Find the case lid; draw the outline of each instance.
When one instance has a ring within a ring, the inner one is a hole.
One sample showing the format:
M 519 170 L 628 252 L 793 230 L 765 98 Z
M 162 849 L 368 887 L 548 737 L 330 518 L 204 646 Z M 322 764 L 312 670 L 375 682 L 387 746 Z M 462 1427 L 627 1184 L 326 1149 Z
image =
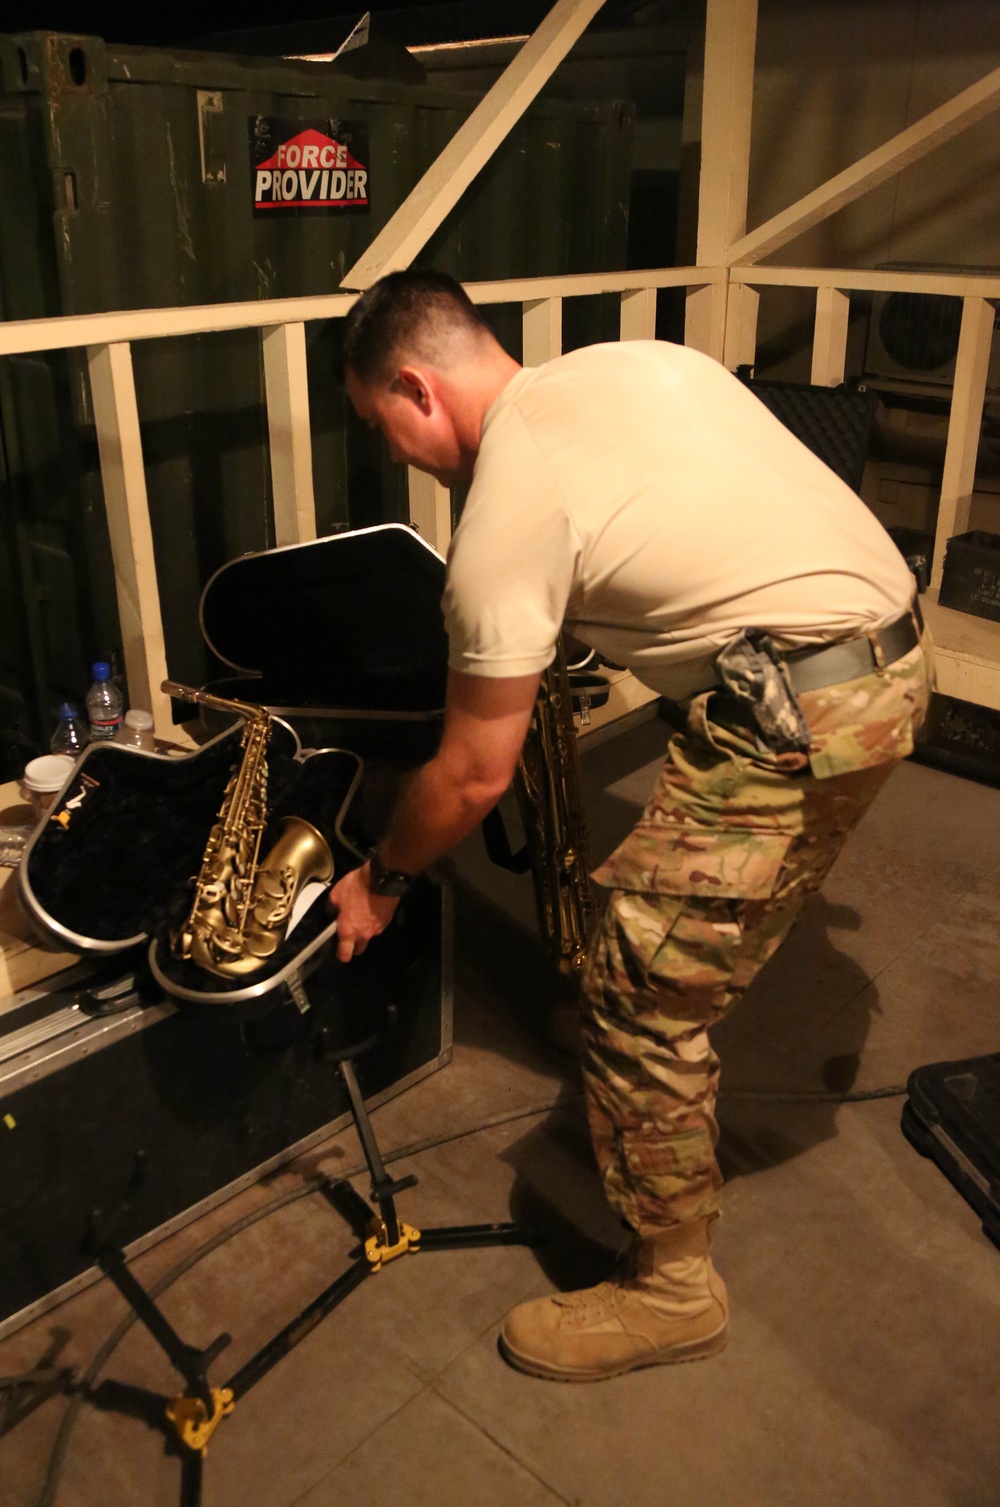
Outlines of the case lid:
M 200 607 L 202 632 L 210 648 L 223 662 L 244 673 L 262 675 L 261 699 L 272 705 L 358 708 L 387 711 L 428 711 L 443 707 L 447 667 L 447 640 L 440 606 L 445 578 L 445 560 L 407 525 L 387 524 L 244 556 L 222 567 L 206 584 Z

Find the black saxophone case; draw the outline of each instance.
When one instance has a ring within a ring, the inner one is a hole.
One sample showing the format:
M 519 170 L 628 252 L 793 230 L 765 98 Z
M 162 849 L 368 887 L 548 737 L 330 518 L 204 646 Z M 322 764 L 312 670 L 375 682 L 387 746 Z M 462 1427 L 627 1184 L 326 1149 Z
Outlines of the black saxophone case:
M 266 855 L 285 816 L 300 816 L 317 828 L 332 849 L 335 878 L 361 863 L 379 832 L 365 814 L 365 786 L 431 755 L 439 735 L 448 655 L 440 607 L 445 568 L 443 559 L 405 525 L 385 525 L 243 557 L 217 571 L 203 593 L 200 617 L 212 651 L 240 674 L 208 688 L 213 695 L 265 707 L 274 718 L 267 753 L 267 823 L 260 854 Z M 191 908 L 192 886 L 233 769 L 239 768 L 244 720 L 218 709 L 202 720 L 216 735 L 196 752 L 178 758 L 92 743 L 77 762 L 45 823 L 36 830 L 20 867 L 20 899 L 42 932 L 64 948 L 106 956 L 148 942 L 152 977 L 175 1000 L 219 1009 L 234 1017 L 270 1009 L 281 991 L 294 991 L 323 958 L 336 926 L 319 885 L 276 952 L 259 970 L 240 978 L 221 978 L 175 956 L 169 939 Z M 326 746 L 303 752 L 299 731 Z
M 169 937 L 191 909 L 193 876 L 198 873 L 209 834 L 222 805 L 227 784 L 241 757 L 242 728 L 239 724 L 194 753 L 177 759 L 112 745 L 90 744 L 77 762 L 49 816 L 34 832 L 19 869 L 21 901 L 46 934 L 67 950 L 106 957 L 148 943 L 151 972 L 163 991 L 174 998 L 249 1016 L 272 1007 L 279 988 L 298 985 L 318 962 L 337 925 L 326 903 L 326 886 L 317 886 L 305 913 L 262 967 L 242 980 L 223 979 L 172 956 Z M 362 779 L 362 761 L 349 750 L 326 750 L 304 757 L 293 730 L 276 722 L 268 746 L 268 820 L 260 850 L 267 853 L 283 816 L 293 814 L 311 822 L 328 840 L 337 876 L 362 862 L 369 840 L 357 826 L 350 836 L 351 807 Z
M 444 706 L 448 650 L 440 603 L 445 581 L 445 561 L 412 528 L 389 523 L 242 557 L 223 566 L 206 584 L 200 607 L 201 631 L 211 651 L 234 673 L 205 687 L 215 695 L 263 705 L 295 728 L 306 746 L 350 748 L 366 759 L 386 757 L 395 765 L 424 762 L 436 749 Z M 219 714 L 202 709 L 202 720 L 212 731 L 220 728 Z
M 914 1070 L 907 1081 L 908 1097 L 902 1112 L 902 1130 L 916 1150 L 933 1160 L 977 1213 L 988 1238 L 1000 1248 L 1000 1052 L 976 1058 L 925 1065 Z

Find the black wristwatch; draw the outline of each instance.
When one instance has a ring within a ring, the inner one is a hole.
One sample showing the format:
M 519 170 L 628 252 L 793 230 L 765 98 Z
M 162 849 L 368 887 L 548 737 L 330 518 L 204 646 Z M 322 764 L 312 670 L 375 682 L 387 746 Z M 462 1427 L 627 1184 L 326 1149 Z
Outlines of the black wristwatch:
M 369 889 L 374 894 L 392 897 L 401 897 L 407 894 L 414 884 L 417 876 L 404 872 L 385 869 L 377 849 L 369 855 Z

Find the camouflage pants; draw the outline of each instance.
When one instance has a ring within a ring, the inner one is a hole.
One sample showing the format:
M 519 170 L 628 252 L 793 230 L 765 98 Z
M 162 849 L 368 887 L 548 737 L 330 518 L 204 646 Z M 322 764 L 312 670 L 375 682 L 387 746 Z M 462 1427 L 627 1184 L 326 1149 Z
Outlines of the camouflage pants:
M 664 768 L 640 823 L 593 878 L 611 891 L 584 981 L 583 1060 L 591 1133 L 608 1200 L 639 1235 L 650 1236 L 678 1223 L 718 1213 L 721 1179 L 714 1153 L 718 1132 L 714 1109 L 720 1069 L 707 1032 L 744 990 L 784 940 L 807 894 L 820 886 L 849 833 L 911 744 L 929 701 L 929 663 L 920 647 L 882 673 L 799 695 L 812 738 L 808 767 L 792 771 L 759 745 L 725 694 L 710 691 L 686 704 L 686 728 L 671 739 Z

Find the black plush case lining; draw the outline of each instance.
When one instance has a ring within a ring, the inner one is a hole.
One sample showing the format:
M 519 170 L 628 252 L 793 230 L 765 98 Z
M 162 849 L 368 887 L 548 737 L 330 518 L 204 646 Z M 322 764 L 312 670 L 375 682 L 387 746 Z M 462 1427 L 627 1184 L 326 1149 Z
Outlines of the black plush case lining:
M 21 890 L 30 911 L 52 936 L 82 951 L 115 952 L 150 936 L 157 937 L 162 971 L 183 988 L 223 995 L 267 982 L 305 950 L 332 921 L 324 896 L 319 897 L 272 959 L 258 972 L 239 980 L 222 980 L 171 957 L 162 940 L 186 914 L 191 902 L 191 879 L 198 873 L 209 833 L 221 806 L 231 769 L 239 763 L 242 729 L 238 726 L 197 753 L 175 760 L 113 746 L 92 745 L 81 758 L 47 821 L 38 830 L 22 863 Z M 296 741 L 287 729 L 275 724 L 268 749 L 268 823 L 260 849 L 263 855 L 274 841 L 281 818 L 292 813 L 312 822 L 330 842 L 337 875 L 357 865 L 368 841 L 350 810 L 363 766 L 353 751 L 326 750 L 299 761 Z M 69 812 L 68 825 L 61 825 L 60 815 Z

